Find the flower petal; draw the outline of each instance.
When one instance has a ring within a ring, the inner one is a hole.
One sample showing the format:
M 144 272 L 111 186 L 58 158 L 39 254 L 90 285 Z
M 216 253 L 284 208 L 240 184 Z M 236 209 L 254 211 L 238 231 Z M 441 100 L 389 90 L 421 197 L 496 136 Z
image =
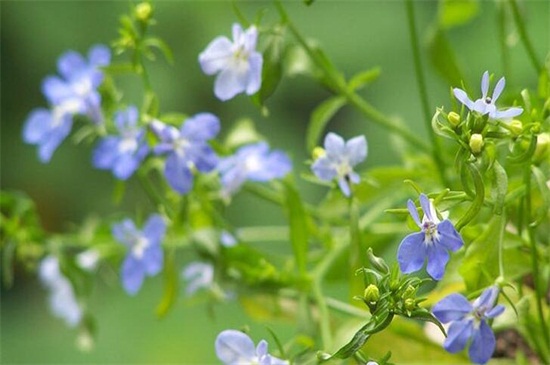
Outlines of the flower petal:
M 432 311 L 436 318 L 443 323 L 446 323 L 464 318 L 467 314 L 473 312 L 473 306 L 462 294 L 454 293 L 447 296 L 437 303 L 436 303 L 432 309 Z
M 478 309 L 479 308 L 493 308 L 494 305 L 498 297 L 499 293 L 499 288 L 496 286 L 491 286 L 484 290 L 480 296 L 480 297 L 476 299 L 473 303 L 474 308 Z
M 181 135 L 186 138 L 195 142 L 203 142 L 213 138 L 220 132 L 220 121 L 218 117 L 210 113 L 199 113 L 186 120 L 181 128 Z
M 514 107 L 504 110 L 496 110 L 489 116 L 493 119 L 495 119 L 499 120 L 512 118 L 517 116 L 523 113 L 523 109 L 520 107 Z
M 62 80 L 58 77 L 54 76 L 46 77 L 42 83 L 42 92 L 50 104 L 60 104 L 63 100 L 73 96 L 74 92 L 70 85 Z
M 112 233 L 116 240 L 120 243 L 125 245 L 129 247 L 131 246 L 131 237 L 134 235 L 139 234 L 135 226 L 133 221 L 130 219 L 125 219 L 120 223 L 113 225 L 112 229 Z
M 95 45 L 89 50 L 88 54 L 88 58 L 91 65 L 96 67 L 105 66 L 109 64 L 111 59 L 111 54 L 110 50 L 107 46 L 99 44 L 100 45 Z
M 491 99 L 493 104 L 496 103 L 497 100 L 501 94 L 505 86 L 505 79 L 503 76 L 497 83 L 493 92 L 492 98 Z
M 228 66 L 230 58 L 232 57 L 232 42 L 225 36 L 215 38 L 199 56 L 199 62 L 202 70 L 205 74 L 210 75 L 214 74 L 222 70 Z
M 78 53 L 74 51 L 68 51 L 61 56 L 58 61 L 58 70 L 61 75 L 68 81 L 70 80 L 79 73 L 87 68 L 87 64 L 85 59 Z
M 226 101 L 232 98 L 236 95 L 244 91 L 245 91 L 247 82 L 248 74 L 240 69 L 236 69 L 228 67 L 222 70 L 215 80 L 214 89 L 214 93 L 218 99 L 222 101 Z
M 468 351 L 470 359 L 474 362 L 480 364 L 484 364 L 490 360 L 495 349 L 496 341 L 493 332 L 489 326 L 483 319 L 478 330 L 474 331 L 473 336 L 472 342 Z
M 503 305 L 498 305 L 496 306 L 484 314 L 488 318 L 493 318 L 498 316 L 504 312 L 505 308 Z
M 361 135 L 351 139 L 346 142 L 346 155 L 348 156 L 348 160 L 351 166 L 354 166 L 363 161 L 364 161 L 367 156 L 367 142 L 365 137 Z
M 343 178 L 339 178 L 337 182 L 339 186 L 340 189 L 345 196 L 348 197 L 351 195 L 351 191 L 349 183 L 346 178 L 342 177 Z
M 221 361 L 227 364 L 237 364 L 240 362 L 251 362 L 255 357 L 255 347 L 253 342 L 250 337 L 240 331 L 232 330 L 224 330 L 216 337 L 215 346 L 216 354 Z
M 261 54 L 257 52 L 250 53 L 248 60 L 249 66 L 248 75 L 248 79 L 246 83 L 246 94 L 251 95 L 255 94 L 259 90 L 261 86 L 262 80 L 261 75 L 262 77 L 262 71 L 263 59 Z
M 400 268 L 403 273 L 411 273 L 420 270 L 424 264 L 426 256 L 426 249 L 424 243 L 424 238 L 425 236 L 423 232 L 411 233 L 403 239 L 399 246 L 397 258 Z
M 116 158 L 118 154 L 118 138 L 110 136 L 102 139 L 94 150 L 92 158 L 92 162 L 94 166 L 99 169 L 111 169 L 113 166 Z
M 464 244 L 463 240 L 459 233 L 458 233 L 453 225 L 449 220 L 445 219 L 437 225 L 437 229 L 439 236 L 439 243 L 448 249 L 454 252 L 461 248 Z
M 170 154 L 167 159 L 164 172 L 168 182 L 172 188 L 182 194 L 184 194 L 191 190 L 193 183 L 193 176 L 189 168 L 186 164 L 186 161 L 182 161 L 176 154 Z
M 163 252 L 162 248 L 158 245 L 150 245 L 144 252 L 142 259 L 142 264 L 144 268 L 145 273 L 150 276 L 154 276 L 160 272 L 163 266 Z
M 122 279 L 123 286 L 127 293 L 131 295 L 135 295 L 141 287 L 144 279 L 145 273 L 144 268 L 141 262 L 136 259 L 130 252 L 124 261 L 121 271 Z
M 166 224 L 163 218 L 158 214 L 152 214 L 148 219 L 143 229 L 143 235 L 151 242 L 155 245 L 160 245 L 164 237 L 166 229 Z
M 407 207 L 413 219 L 420 228 L 422 226 L 421 222 L 419 218 L 418 212 L 416 206 L 412 200 L 410 198 L 407 203 Z
M 453 88 L 453 92 L 456 98 L 464 105 L 465 105 L 468 109 L 473 110 L 474 106 L 474 102 L 470 99 L 469 98 L 467 94 L 464 90 L 457 88 Z
M 467 343 L 468 339 L 472 336 L 473 328 L 473 324 L 472 320 L 463 320 L 461 321 L 456 321 L 451 324 L 448 331 L 448 335 L 444 343 L 444 347 L 448 352 L 452 353 L 456 353 L 464 349 Z
M 484 99 L 487 97 L 489 85 L 489 75 L 488 71 L 485 71 L 482 77 L 481 85 L 482 99 Z
M 33 110 L 25 122 L 23 130 L 23 138 L 26 143 L 33 144 L 37 144 L 46 136 L 50 129 L 52 122 L 51 117 L 52 119 L 51 113 L 49 110 L 42 108 L 38 108 Z
M 428 260 L 427 267 L 427 272 L 433 279 L 437 280 L 441 280 L 444 274 L 446 265 L 449 259 L 449 254 L 446 248 L 439 244 L 435 243 L 427 247 Z
M 326 135 L 324 142 L 324 146 L 326 151 L 326 156 L 330 159 L 334 159 L 339 160 L 345 152 L 345 144 L 344 139 L 340 136 L 332 132 L 331 132 Z
M 336 176 L 337 172 L 330 160 L 325 156 L 319 158 L 312 164 L 311 168 L 316 177 L 322 180 L 326 181 L 330 181 Z
M 431 203 L 429 199 L 426 195 L 422 193 L 419 198 L 422 209 L 423 209 L 424 215 L 430 222 L 434 222 L 434 217 L 432 216 L 432 212 Z

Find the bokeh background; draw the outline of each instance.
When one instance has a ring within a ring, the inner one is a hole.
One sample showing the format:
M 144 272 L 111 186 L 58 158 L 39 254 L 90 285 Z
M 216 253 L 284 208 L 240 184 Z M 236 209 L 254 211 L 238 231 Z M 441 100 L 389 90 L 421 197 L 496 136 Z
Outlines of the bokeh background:
M 92 44 L 109 44 L 116 38 L 119 16 L 128 11 L 132 3 L 127 1 L 1 1 L 1 189 L 23 191 L 35 200 L 44 228 L 50 232 L 65 232 L 92 215 L 106 215 L 122 211 L 132 215 L 139 206 L 146 203 L 137 185 L 130 182 L 128 192 L 120 205 L 113 204 L 113 180 L 108 172 L 95 170 L 90 163 L 92 146 L 76 146 L 66 139 L 48 164 L 39 163 L 35 148 L 24 144 L 20 138 L 23 124 L 31 109 L 47 105 L 40 91 L 41 80 L 47 75 L 55 73 L 57 57 L 68 49 L 85 53 Z M 97 319 L 98 335 L 95 349 L 84 354 L 75 347 L 76 332 L 49 314 L 45 291 L 33 276 L 18 268 L 13 288 L 1 291 L 0 363 L 9 364 L 216 364 L 213 348 L 214 338 L 223 329 L 250 326 L 254 339 L 270 338 L 266 326 L 274 329 L 283 340 L 293 334 L 292 325 L 269 317 L 255 324 L 246 317 L 240 304 L 234 301 L 211 308 L 204 301 L 181 298 L 165 319 L 158 320 L 153 312 L 162 295 L 162 278 L 149 279 L 136 297 L 128 297 L 118 285 L 97 284 L 90 306 Z M 308 77 L 284 78 L 275 93 L 267 102 L 270 113 L 266 118 L 244 95 L 222 104 L 212 95 L 213 78 L 200 73 L 197 56 L 213 38 L 219 35 L 230 35 L 231 24 L 237 20 L 229 1 L 160 1 L 154 4 L 157 23 L 151 30 L 167 42 L 173 50 L 175 61 L 171 66 L 161 58 L 149 65 L 153 88 L 159 95 L 161 111 L 191 113 L 210 111 L 220 116 L 224 130 L 242 116 L 253 118 L 260 133 L 269 136 L 272 146 L 290 151 L 298 172 L 306 169 L 305 129 L 311 110 L 330 94 Z M 288 12 L 303 34 L 317 41 L 339 69 L 348 76 L 379 65 L 382 71 L 381 77 L 363 92 L 367 100 L 384 112 L 398 117 L 424 137 L 422 114 L 416 84 L 405 9 L 402 1 L 334 1 L 317 1 L 309 8 L 299 1 L 285 2 Z M 496 1 L 478 1 L 479 11 L 470 23 L 448 30 L 447 35 L 463 71 L 466 85 L 477 91 L 481 74 L 488 69 L 500 78 L 504 71 L 498 48 Z M 363 168 L 394 163 L 397 157 L 388 147 L 388 134 L 350 108 L 343 108 L 327 127 L 347 137 L 365 133 L 369 142 L 369 158 Z M 537 54 L 542 61 L 549 49 L 549 3 L 541 0 L 519 2 Z M 511 25 L 507 38 L 510 45 L 510 73 L 506 75 L 508 88 L 518 91 L 523 87 L 535 87 L 537 81 L 516 33 Z M 258 204 L 242 193 L 231 208 L 235 212 L 233 222 L 236 226 L 283 222 L 283 215 L 271 206 Z M 431 107 L 450 105 L 449 84 L 432 66 L 428 57 L 424 57 Z M 438 13 L 437 1 L 417 1 L 417 30 L 424 41 L 428 39 Z M 275 8 L 267 0 L 237 3 L 250 20 L 264 8 L 266 23 L 276 18 Z M 127 103 L 139 103 L 141 99 L 140 82 L 134 77 L 119 77 L 117 81 Z M 403 345 L 393 350 L 395 358 L 414 363 L 414 354 L 404 339 Z M 300 188 L 307 199 L 313 202 L 323 190 L 301 181 Z

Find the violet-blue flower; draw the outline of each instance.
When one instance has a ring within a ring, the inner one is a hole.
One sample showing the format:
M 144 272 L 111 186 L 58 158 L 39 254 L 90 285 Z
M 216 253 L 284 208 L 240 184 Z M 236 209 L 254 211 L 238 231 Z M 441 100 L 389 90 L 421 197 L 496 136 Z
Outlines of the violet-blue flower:
M 199 290 L 204 288 L 208 288 L 212 286 L 214 278 L 214 267 L 210 264 L 202 262 L 192 262 L 182 271 L 181 276 L 187 283 L 185 290 L 187 295 L 191 295 Z
M 400 268 L 403 273 L 411 273 L 419 270 L 423 267 L 425 259 L 427 262 L 427 271 L 430 276 L 436 280 L 440 280 L 443 276 L 446 265 L 449 259 L 449 250 L 454 252 L 463 246 L 463 240 L 450 221 L 446 219 L 440 221 L 433 205 L 425 194 L 421 194 L 419 199 L 424 215 L 421 222 L 416 207 L 412 200 L 409 200 L 407 205 L 410 213 L 417 225 L 421 228 L 420 232 L 410 234 L 403 239 L 398 249 L 398 260 Z
M 470 99 L 465 91 L 459 88 L 454 88 L 453 92 L 456 98 L 469 109 L 479 113 L 482 115 L 488 114 L 490 119 L 508 119 L 520 115 L 524 110 L 520 107 L 514 107 L 504 110 L 498 110 L 496 107 L 496 102 L 505 87 L 505 78 L 503 77 L 498 81 L 491 97 L 488 96 L 489 84 L 489 75 L 488 71 L 485 71 L 482 77 L 481 85 L 482 97 L 474 101 Z
M 228 197 L 237 191 L 243 183 L 247 180 L 259 182 L 264 182 L 283 177 L 291 170 L 292 166 L 290 159 L 283 151 L 279 150 L 270 151 L 267 143 L 263 142 L 246 145 L 238 149 L 234 155 L 221 159 L 217 167 L 221 174 L 222 194 L 224 197 Z
M 135 171 L 139 166 L 141 162 L 147 154 L 149 150 L 145 140 L 145 130 L 138 125 L 138 109 L 134 106 L 130 106 L 125 110 L 117 112 L 114 117 L 119 136 L 108 136 L 102 139 L 96 148 L 93 155 L 93 163 L 96 168 L 112 170 L 113 174 L 119 179 L 124 180 L 128 179 Z
M 250 337 L 244 333 L 236 330 L 223 330 L 217 337 L 215 343 L 215 349 L 218 357 L 224 365 L 258 364 L 259 365 L 288 365 L 288 362 L 273 356 L 268 353 L 268 345 L 265 340 L 261 340 L 256 348 Z
M 449 328 L 447 337 L 444 343 L 444 347 L 448 352 L 455 353 L 464 349 L 470 341 L 469 356 L 474 363 L 483 364 L 489 361 L 494 351 L 496 342 L 494 334 L 487 321 L 501 314 L 505 308 L 501 305 L 495 305 L 500 291 L 496 285 L 488 288 L 471 304 L 463 295 L 455 293 L 449 295 L 433 306 L 432 311 L 436 318 L 443 323 L 451 323 Z
M 348 198 L 351 194 L 350 182 L 356 184 L 360 182 L 360 177 L 352 168 L 367 158 L 367 142 L 364 136 L 357 136 L 345 142 L 343 138 L 336 134 L 331 132 L 326 135 L 324 142 L 324 152 L 314 162 L 311 168 L 315 175 L 320 179 L 326 181 L 332 181 L 335 177 L 343 194 Z
M 165 175 L 170 186 L 175 190 L 182 194 L 187 193 L 192 188 L 193 182 L 193 168 L 201 172 L 210 172 L 215 168 L 218 162 L 218 158 L 213 149 L 209 146 L 208 141 L 216 136 L 220 129 L 220 124 L 219 120 L 215 115 L 208 113 L 199 113 L 185 121 L 180 129 L 162 123 L 157 121 L 151 125 L 154 132 L 158 135 L 161 140 L 154 150 L 155 154 L 166 154 Z
M 50 76 L 45 79 L 42 85 L 42 90 L 50 105 L 50 109 L 42 108 L 37 108 L 33 110 L 27 119 L 23 131 L 23 138 L 26 143 L 38 145 L 39 151 L 39 157 L 42 162 L 49 162 L 53 153 L 63 140 L 67 137 L 71 130 L 73 117 L 76 114 L 85 114 L 93 121 L 99 123 L 102 119 L 100 106 L 101 98 L 97 90 L 103 79 L 103 74 L 99 67 L 107 65 L 110 61 L 110 52 L 108 48 L 98 44 L 90 49 L 87 60 L 76 52 L 70 51 L 63 54 L 58 61 L 58 70 L 62 77 Z
M 113 226 L 112 233 L 118 242 L 126 246 L 128 250 L 121 269 L 122 282 L 125 290 L 132 295 L 136 294 L 141 287 L 145 276 L 154 276 L 162 269 L 163 263 L 163 252 L 161 243 L 164 238 L 166 227 L 165 223 L 162 217 L 157 214 L 152 214 L 145 224 L 143 231 L 139 231 L 134 224 L 132 220 L 126 219 L 120 223 Z
M 257 41 L 257 29 L 253 25 L 244 32 L 240 24 L 234 24 L 232 29 L 233 37 L 233 43 L 226 37 L 222 36 L 215 38 L 199 56 L 199 63 L 204 73 L 208 75 L 219 73 L 216 79 L 214 87 L 214 92 L 217 98 L 223 101 L 229 100 L 239 93 L 244 92 L 249 95 L 256 93 L 260 89 L 261 83 L 261 76 L 263 59 L 261 54 L 255 50 Z

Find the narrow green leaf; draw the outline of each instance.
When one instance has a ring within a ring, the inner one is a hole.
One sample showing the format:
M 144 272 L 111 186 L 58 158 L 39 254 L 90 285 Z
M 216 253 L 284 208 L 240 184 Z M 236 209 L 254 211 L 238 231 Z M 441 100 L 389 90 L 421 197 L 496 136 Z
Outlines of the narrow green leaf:
M 364 86 L 376 80 L 380 75 L 381 71 L 380 66 L 372 69 L 360 72 L 352 77 L 348 83 L 348 87 L 351 91 L 355 91 L 360 89 Z
M 153 47 L 159 49 L 163 54 L 168 63 L 172 65 L 174 64 L 174 60 L 173 53 L 171 49 L 166 42 L 165 42 L 161 39 L 157 37 L 151 37 L 144 40 L 144 44 L 150 47 Z
M 178 277 L 175 262 L 175 257 L 174 252 L 170 252 L 165 256 L 164 273 L 164 293 L 160 303 L 157 306 L 156 310 L 156 314 L 159 318 L 163 318 L 167 314 L 174 304 L 177 298 L 178 288 Z
M 117 62 L 111 64 L 107 66 L 102 67 L 102 70 L 111 75 L 114 76 L 132 73 L 136 72 L 135 68 L 133 64 L 129 62 Z
M 309 151 L 313 150 L 318 143 L 319 138 L 323 132 L 325 127 L 329 121 L 336 113 L 341 108 L 346 104 L 346 99 L 338 95 L 327 99 L 317 106 L 312 113 L 308 127 L 306 137 L 306 145 Z
M 441 28 L 433 28 L 430 33 L 427 44 L 427 51 L 432 64 L 441 77 L 452 85 L 461 85 L 461 83 L 464 78 L 461 72 L 452 47 L 449 42 L 445 33 Z
M 504 206 L 506 195 L 508 187 L 508 178 L 506 172 L 502 166 L 501 166 L 497 160 L 493 164 L 493 169 L 491 170 L 493 173 L 493 186 L 492 193 L 494 201 L 495 201 L 494 212 L 499 215 L 501 214 Z
M 246 144 L 257 142 L 265 138 L 257 131 L 257 130 L 252 120 L 248 118 L 244 118 L 237 121 L 231 129 L 227 135 L 224 142 L 225 147 L 232 149 L 240 146 Z
M 253 99 L 258 105 L 263 106 L 266 100 L 273 94 L 280 82 L 282 74 L 282 61 L 284 58 L 286 50 L 284 46 L 284 26 L 278 25 L 273 27 L 274 35 L 270 37 L 267 49 L 263 52 L 262 81 L 261 88 L 253 97 Z
M 439 0 L 439 12 L 438 17 L 439 25 L 446 29 L 465 24 L 471 21 L 479 12 L 479 4 L 477 0 Z
M 308 247 L 308 225 L 306 213 L 300 196 L 297 190 L 290 181 L 284 181 L 285 201 L 285 205 L 288 211 L 288 216 L 290 228 L 290 237 L 298 270 L 302 274 L 306 274 L 306 263 Z

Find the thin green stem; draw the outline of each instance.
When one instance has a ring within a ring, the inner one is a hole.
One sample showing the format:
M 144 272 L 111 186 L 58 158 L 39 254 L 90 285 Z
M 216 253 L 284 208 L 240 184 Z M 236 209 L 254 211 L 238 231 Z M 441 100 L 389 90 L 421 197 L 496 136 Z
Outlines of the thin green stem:
M 538 60 L 533 46 L 528 35 L 523 21 L 520 14 L 518 6 L 516 0 L 509 0 L 509 2 L 516 27 L 518 31 L 520 38 L 523 43 L 532 64 L 538 74 L 542 69 L 542 65 Z
M 437 166 L 441 180 L 447 186 L 449 186 L 445 177 L 445 165 L 442 159 L 442 152 L 431 123 L 431 115 L 426 83 L 420 55 L 420 48 L 417 34 L 413 0 L 405 0 L 411 45 L 412 45 L 413 57 L 417 82 L 424 118 L 425 126 L 430 137 L 432 147 L 432 156 Z

